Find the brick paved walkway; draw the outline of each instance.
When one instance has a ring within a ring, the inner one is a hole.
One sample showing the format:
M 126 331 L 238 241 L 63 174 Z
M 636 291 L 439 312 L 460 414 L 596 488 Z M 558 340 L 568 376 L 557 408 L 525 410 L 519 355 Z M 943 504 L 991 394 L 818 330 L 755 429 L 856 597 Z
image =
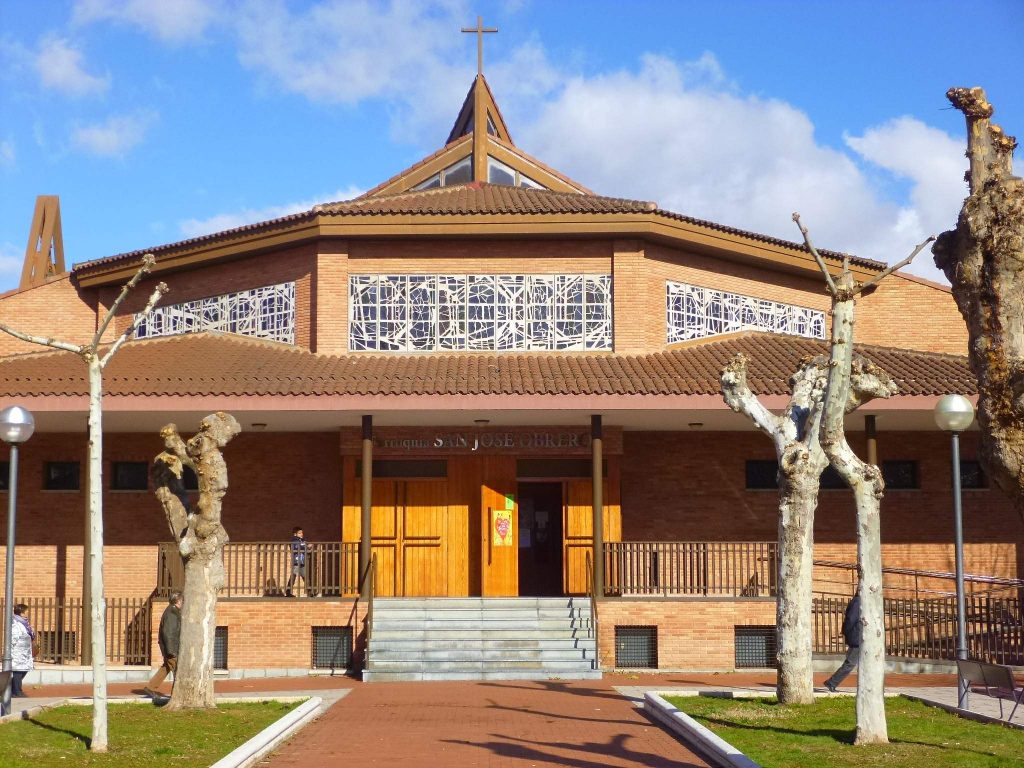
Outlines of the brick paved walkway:
M 439 766 L 457 768 L 464 766 L 571 766 L 577 768 L 602 768 L 606 766 L 682 767 L 707 765 L 603 681 L 554 682 L 493 681 L 456 683 L 440 682 L 362 684 L 260 765 L 268 768 L 321 765 L 370 766 L 395 765 Z

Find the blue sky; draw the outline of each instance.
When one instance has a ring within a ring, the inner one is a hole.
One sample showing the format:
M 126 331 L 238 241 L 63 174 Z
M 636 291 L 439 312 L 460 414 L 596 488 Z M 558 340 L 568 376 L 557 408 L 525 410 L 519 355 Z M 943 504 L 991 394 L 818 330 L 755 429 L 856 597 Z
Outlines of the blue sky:
M 475 71 L 475 39 L 458 28 L 474 25 L 477 14 L 501 31 L 485 40 L 485 71 L 517 145 L 602 194 L 650 200 L 682 213 L 795 240 L 790 213 L 799 209 L 819 245 L 893 262 L 926 236 L 952 227 L 965 192 L 962 115 L 949 108 L 943 92 L 951 85 L 984 86 L 1006 131 L 1023 136 L 1024 4 L 1016 0 L 977 2 L 733 2 L 605 1 L 410 2 L 241 0 L 0 0 L 0 290 L 16 286 L 36 194 L 60 194 L 67 260 L 73 263 L 169 242 L 356 195 L 442 146 Z M 911 271 L 936 278 L 930 255 L 923 254 Z M 984 51 L 971 51 L 969 33 L 984 39 Z

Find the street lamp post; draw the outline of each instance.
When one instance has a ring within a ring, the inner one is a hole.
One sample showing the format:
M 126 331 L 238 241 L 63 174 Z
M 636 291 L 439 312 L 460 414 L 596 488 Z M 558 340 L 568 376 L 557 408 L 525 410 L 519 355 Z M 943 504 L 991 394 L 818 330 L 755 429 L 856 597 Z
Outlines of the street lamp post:
M 934 411 L 935 420 L 940 429 L 951 433 L 952 473 L 955 539 L 955 563 L 957 614 L 957 642 L 956 653 L 958 659 L 967 660 L 966 617 L 964 582 L 963 534 L 962 525 L 961 482 L 959 447 L 959 433 L 969 428 L 974 419 L 974 409 L 972 403 L 961 395 L 947 395 L 942 397 L 936 405 Z M 958 706 L 963 709 L 968 707 L 968 687 L 965 681 L 958 678 Z
M 32 414 L 27 410 L 19 406 L 10 406 L 0 412 L 0 438 L 10 446 L 5 584 L 4 599 L 4 622 L 3 671 L 12 672 L 12 653 L 14 562 L 16 514 L 18 446 L 32 436 L 35 426 Z M 9 681 L 2 693 L 2 709 L 4 714 L 11 714 L 11 697 L 13 680 Z

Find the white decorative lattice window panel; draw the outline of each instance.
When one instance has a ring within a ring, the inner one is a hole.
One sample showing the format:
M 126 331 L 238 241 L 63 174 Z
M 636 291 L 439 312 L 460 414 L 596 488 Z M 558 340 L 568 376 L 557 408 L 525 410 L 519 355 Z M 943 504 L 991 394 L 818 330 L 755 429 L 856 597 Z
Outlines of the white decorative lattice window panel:
M 611 275 L 351 275 L 349 283 L 349 327 L 350 349 L 357 351 L 473 351 L 585 350 L 608 350 L 612 348 Z
M 295 283 L 290 282 L 158 307 L 139 326 L 135 338 L 146 338 L 204 331 L 219 331 L 275 340 L 294 344 L 295 331 Z
M 753 330 L 825 339 L 826 329 L 825 313 L 822 311 L 680 283 L 668 281 L 667 286 L 667 343 L 678 342 L 742 330 Z

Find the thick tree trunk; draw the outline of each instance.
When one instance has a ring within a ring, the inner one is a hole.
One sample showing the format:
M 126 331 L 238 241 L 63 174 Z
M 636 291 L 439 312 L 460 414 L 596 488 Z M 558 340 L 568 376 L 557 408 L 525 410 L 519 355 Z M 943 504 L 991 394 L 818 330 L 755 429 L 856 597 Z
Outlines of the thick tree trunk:
M 777 695 L 780 702 L 788 704 L 810 704 L 814 703 L 812 653 L 813 649 L 812 635 L 813 537 L 814 514 L 817 505 L 820 475 L 827 463 L 819 449 L 820 461 L 805 460 L 806 469 L 799 473 L 784 473 L 781 468 L 779 473 L 780 497 L 778 533 L 779 565 L 777 608 L 778 664 Z
M 967 119 L 970 196 L 965 200 L 955 230 L 943 233 L 933 247 L 935 262 L 951 283 L 953 296 L 967 325 L 969 336 L 969 360 L 979 386 L 978 419 L 982 434 L 981 458 L 986 470 L 999 487 L 1012 498 L 1018 511 L 1024 518 L 1024 290 L 1024 181 L 1012 175 L 1012 155 L 1017 141 L 990 120 L 994 110 L 981 88 L 951 88 L 946 94 L 953 105 L 964 113 Z
M 89 602 L 90 613 L 93 686 L 93 716 L 90 751 L 106 753 L 108 746 L 107 692 L 106 667 L 106 634 L 105 597 L 103 577 L 103 555 L 102 454 L 102 368 L 100 359 L 93 354 L 85 356 L 89 368 L 90 402 L 88 425 L 89 447 L 88 454 L 89 532 L 89 562 L 83 566 L 88 568 L 91 594 Z
M 227 468 L 221 450 L 240 430 L 238 422 L 229 414 L 218 412 L 204 418 L 197 433 L 185 444 L 173 423 L 160 430 L 166 450 L 155 458 L 153 470 L 156 492 L 183 560 L 185 576 L 179 656 L 173 691 L 168 710 L 215 707 L 213 685 L 213 663 L 217 594 L 224 584 L 223 548 L 229 539 L 221 521 L 221 505 L 228 488 Z M 181 479 L 184 465 L 193 468 L 198 479 L 199 497 L 194 509 L 188 511 L 183 501 L 186 497 Z

